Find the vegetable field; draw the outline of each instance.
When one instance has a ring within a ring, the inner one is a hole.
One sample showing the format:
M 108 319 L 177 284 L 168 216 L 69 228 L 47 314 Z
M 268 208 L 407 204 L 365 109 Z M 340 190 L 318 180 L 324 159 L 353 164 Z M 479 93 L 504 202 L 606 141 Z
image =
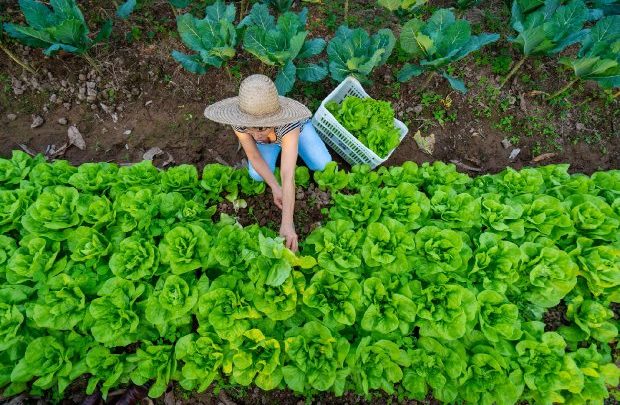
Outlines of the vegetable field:
M 0 402 L 205 404 L 322 403 L 612 404 L 618 402 L 620 295 L 620 4 L 614 0 L 440 0 L 278 0 L 225 2 L 208 0 L 21 0 L 0 5 Z M 232 130 L 203 119 L 205 105 L 236 94 L 241 80 L 254 72 L 272 77 L 279 92 L 304 103 L 314 112 L 329 93 L 349 75 L 359 80 L 372 99 L 351 98 L 325 105 L 337 121 L 386 162 L 375 170 L 365 165 L 348 166 L 339 156 L 322 171 L 309 172 L 300 160 L 296 172 L 295 226 L 300 238 L 300 253 L 287 250 L 277 232 L 280 218 L 263 183 L 252 181 Z M 394 117 L 406 124 L 410 133 L 400 142 Z
M 106 398 L 110 390 L 127 383 L 148 384 L 148 396 L 161 397 L 174 380 L 185 390 L 202 393 L 213 383 L 270 390 L 287 388 L 301 396 L 350 392 L 423 400 L 430 393 L 441 402 L 516 404 L 521 399 L 536 403 L 602 403 L 620 377 L 617 361 L 617 308 L 620 276 L 618 171 L 568 175 L 566 165 L 545 166 L 471 178 L 440 162 L 419 166 L 412 162 L 375 171 L 355 165 L 350 172 L 338 170 L 334 162 L 313 177 L 319 187 L 330 191 L 333 202 L 321 225 L 304 238 L 299 256 L 288 250 L 274 231 L 256 224 L 244 228 L 227 214 L 215 218 L 216 204 L 224 199 L 234 202 L 264 192 L 264 184 L 251 181 L 247 172 L 216 164 L 206 165 L 200 180 L 195 166 L 183 165 L 161 172 L 148 161 L 124 168 L 108 163 L 87 163 L 75 168 L 60 159 L 52 164 L 16 151 L 11 160 L 1 160 L 0 310 L 2 326 L 0 383 L 9 397 L 28 389 L 34 396 L 50 390 L 57 399 L 77 377 L 87 376 L 86 395 L 98 391 Z M 297 169 L 298 184 L 307 187 L 310 180 L 307 170 Z M 562 301 L 567 307 L 560 323 L 552 315 Z

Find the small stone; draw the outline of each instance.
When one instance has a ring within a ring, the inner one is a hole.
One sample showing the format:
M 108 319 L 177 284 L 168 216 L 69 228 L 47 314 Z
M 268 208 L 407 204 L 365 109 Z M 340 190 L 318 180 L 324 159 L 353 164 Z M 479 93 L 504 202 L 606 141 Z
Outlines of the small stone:
M 108 132 L 108 129 L 104 127 L 101 129 L 101 133 L 104 134 Z
M 78 94 L 77 98 L 82 101 L 85 100 L 86 96 L 85 98 L 85 95 L 80 93 L 81 94 Z
M 85 95 L 86 93 L 86 88 L 82 87 L 81 86 L 78 90 L 78 94 L 80 94 Z
M 68 82 L 67 81 L 63 79 L 60 83 L 63 88 L 66 88 L 68 86 Z
M 124 110 L 124 107 L 120 105 L 115 107 L 116 111 L 121 112 Z
M 512 150 L 509 156 L 509 159 L 512 160 L 516 159 L 516 158 L 519 154 L 521 150 L 520 148 L 516 148 Z
M 388 84 L 392 82 L 392 75 L 388 73 L 387 73 L 384 75 L 384 79 L 385 83 L 389 83 Z
M 31 128 L 35 128 L 40 127 L 44 122 L 44 118 L 39 115 L 32 115 L 33 121 L 31 125 Z
M 580 131 L 584 131 L 586 128 L 584 124 L 579 122 L 577 123 L 576 124 L 576 130 Z
M 133 130 L 126 130 L 122 133 L 126 136 L 127 136 L 131 135 L 132 131 Z
M 145 104 L 145 107 L 148 106 L 154 102 L 152 100 L 148 100 Z
M 90 81 L 86 83 L 87 88 L 90 89 L 95 89 L 96 85 L 97 84 L 93 81 Z
M 63 102 L 63 107 L 68 110 L 72 109 L 71 108 L 71 103 L 67 102 L 65 102 L 64 104 Z
M 87 102 L 89 103 L 93 103 L 95 102 L 97 98 L 96 95 L 89 95 L 86 99 Z
M 17 117 L 17 115 L 12 113 L 7 114 L 6 116 L 9 121 L 14 121 Z
M 90 96 L 97 96 L 98 92 L 96 90 L 92 89 L 88 88 L 90 89 L 87 89 L 87 95 Z
M 414 107 L 414 112 L 418 114 L 420 114 L 423 110 L 423 106 L 419 104 Z
M 44 105 L 42 109 L 44 113 L 45 111 L 45 113 L 49 112 L 49 109 L 47 105 Z
M 58 123 L 61 125 L 67 125 L 68 123 L 68 122 L 67 118 L 63 117 L 62 117 L 58 119 Z
M 127 144 L 125 144 L 125 149 L 128 150 L 129 150 L 129 145 Z
M 86 81 L 86 76 L 82 73 L 80 73 L 78 77 L 80 81 Z
M 511 142 L 507 139 L 503 139 L 501 142 L 502 146 L 506 149 L 507 149 L 513 146 L 512 145 Z
M 409 114 L 410 113 L 414 111 L 414 107 L 407 107 L 405 111 L 405 112 Z
M 97 109 L 97 105 L 95 104 L 90 104 L 90 106 L 91 110 L 95 110 Z
M 56 94 L 52 94 L 50 97 L 49 101 L 52 103 L 56 103 L 57 99 L 57 95 Z

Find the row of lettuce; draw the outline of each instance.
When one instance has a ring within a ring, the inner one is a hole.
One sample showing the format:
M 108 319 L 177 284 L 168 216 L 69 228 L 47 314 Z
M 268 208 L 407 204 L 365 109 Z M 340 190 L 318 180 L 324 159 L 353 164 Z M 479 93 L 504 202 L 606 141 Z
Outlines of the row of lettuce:
M 247 172 L 216 164 L 206 166 L 200 179 L 195 166 L 183 165 L 160 172 L 149 161 L 121 167 L 108 163 L 87 163 L 75 168 L 64 161 L 47 162 L 15 151 L 11 159 L 0 159 L 0 385 L 6 397 L 25 391 L 40 395 L 50 390 L 57 399 L 78 376 L 88 375 L 87 393 L 100 390 L 105 397 L 110 389 L 129 383 L 149 385 L 152 398 L 163 394 L 172 380 L 188 390 L 203 391 L 214 382 L 273 389 L 287 387 L 304 396 L 320 392 L 373 394 L 377 390 L 404 398 L 424 399 L 429 392 L 441 402 L 463 401 L 481 404 L 514 404 L 523 399 L 537 403 L 601 403 L 620 376 L 612 357 L 617 350 L 618 320 L 611 308 L 620 301 L 620 171 L 569 175 L 567 165 L 551 165 L 471 178 L 440 162 L 418 166 L 414 163 L 372 171 L 366 166 L 355 166 L 347 173 L 331 163 L 313 178 L 320 188 L 331 190 L 332 204 L 324 224 L 303 240 L 298 256 L 287 249 L 274 231 L 254 225 L 243 228 L 227 214 L 214 218 L 216 204 L 225 197 L 239 207 L 243 196 L 263 193 L 265 184 L 251 181 Z M 566 306 L 564 325 L 544 324 L 546 311 L 564 302 Z M 312 178 L 306 168 L 297 168 L 296 183 L 306 187 Z
M 206 8 L 204 18 L 198 18 L 189 12 L 176 17 L 178 32 L 185 46 L 195 53 L 189 54 L 174 49 L 170 55 L 187 70 L 197 74 L 204 74 L 211 68 L 226 68 L 236 56 L 238 45 L 265 64 L 277 68 L 275 83 L 281 95 L 291 91 L 297 79 L 306 82 L 318 82 L 329 76 L 338 83 L 350 74 L 368 84 L 373 70 L 387 62 L 396 45 L 396 37 L 391 29 L 383 28 L 371 35 L 361 27 L 352 29 L 342 24 L 329 42 L 320 37 L 309 38 L 310 34 L 306 27 L 308 16 L 307 7 L 298 14 L 280 6 L 274 8 L 281 11 L 277 19 L 270 12 L 269 2 L 254 4 L 247 16 L 235 25 L 237 11 L 233 3 L 226 4 L 219 0 Z M 618 7 L 609 7 L 613 0 L 569 0 L 513 0 L 510 25 L 516 32 L 516 36 L 507 38 L 523 55 L 502 82 L 506 83 L 528 58 L 557 55 L 569 46 L 580 42 L 581 48 L 576 56 L 560 58 L 560 62 L 573 70 L 575 78 L 570 85 L 579 80 L 594 80 L 604 88 L 620 87 L 620 19 Z M 466 19 L 457 19 L 451 9 L 438 9 L 426 20 L 414 16 L 400 27 L 399 59 L 409 61 L 402 66 L 397 75 L 398 81 L 405 82 L 426 72 L 428 81 L 438 74 L 444 77 L 455 90 L 466 92 L 465 83 L 453 74 L 455 62 L 500 38 L 498 33 L 472 34 L 472 25 Z M 59 50 L 84 55 L 93 64 L 88 52 L 95 44 L 109 40 L 112 30 L 112 19 L 107 20 L 94 39 L 89 36 L 90 31 L 76 0 L 51 0 L 52 9 L 35 0 L 19 0 L 27 25 L 4 23 L 4 30 L 12 37 L 29 46 L 43 48 L 46 55 L 55 55 Z M 137 5 L 135 0 L 123 3 L 116 15 L 125 19 Z M 408 2 L 387 1 L 391 8 L 408 8 L 425 3 L 421 1 Z M 187 7 L 189 3 L 174 1 L 173 5 Z M 326 47 L 327 61 L 320 56 Z

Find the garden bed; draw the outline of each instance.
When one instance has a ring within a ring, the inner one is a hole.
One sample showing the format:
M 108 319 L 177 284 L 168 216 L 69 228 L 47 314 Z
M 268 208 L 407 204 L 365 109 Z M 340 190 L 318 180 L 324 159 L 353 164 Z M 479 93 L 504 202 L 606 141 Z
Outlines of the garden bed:
M 395 49 L 388 63 L 374 70 L 365 89 L 374 98 L 388 101 L 411 132 L 379 170 L 349 166 L 340 158 L 307 184 L 297 184 L 294 219 L 302 250 L 296 257 L 283 249 L 277 235 L 281 213 L 275 208 L 269 191 L 249 179 L 243 154 L 230 128 L 204 119 L 204 106 L 237 93 L 240 80 L 257 71 L 275 77 L 276 71 L 240 49 L 227 69 L 211 69 L 203 76 L 188 73 L 169 56 L 173 50 L 184 50 L 168 1 L 148 0 L 125 21 L 116 20 L 110 41 L 92 48 L 99 72 L 81 58 L 62 52 L 53 58 L 3 38 L 8 48 L 40 72 L 32 76 L 0 53 L 0 314 L 0 328 L 0 355 L 0 390 L 13 383 L 2 403 L 85 403 L 97 377 L 111 378 L 109 404 L 119 402 L 128 387 L 135 394 L 154 389 L 142 403 L 179 404 L 331 403 L 336 404 L 441 403 L 455 397 L 473 404 L 502 395 L 508 403 L 534 403 L 561 395 L 579 402 L 580 392 L 612 404 L 617 396 L 618 326 L 618 189 L 620 100 L 591 82 L 582 82 L 551 102 L 543 99 L 570 81 L 573 75 L 553 58 L 530 58 L 500 92 L 498 84 L 522 55 L 508 43 L 510 11 L 503 1 L 492 0 L 456 14 L 471 21 L 474 33 L 498 32 L 502 39 L 456 63 L 453 73 L 469 87 L 467 95 L 454 91 L 444 79 L 396 81 L 405 56 Z M 387 26 L 397 33 L 404 17 L 365 1 L 350 1 L 348 24 L 374 32 Z M 294 2 L 294 12 L 307 5 L 310 36 L 332 38 L 343 19 L 340 2 Z M 329 78 L 313 85 L 298 81 L 289 95 L 314 110 L 337 83 Z M 231 332 L 212 314 L 229 307 L 217 299 L 216 288 L 238 297 L 236 324 L 244 333 Z M 114 2 L 87 0 L 79 3 L 93 30 L 115 14 Z M 315 353 L 347 352 L 312 381 L 293 373 L 316 360 Z M 245 358 L 267 354 L 271 366 L 247 380 Z M 38 347 L 65 368 L 49 370 L 25 353 L 31 344 L 33 354 Z M 413 138 L 416 131 L 436 137 L 432 155 L 422 151 Z M 24 22 L 18 6 L 1 4 L 1 21 Z M 187 355 L 199 334 L 214 339 L 208 351 Z M 181 369 L 200 360 L 199 378 L 181 377 Z M 115 381 L 106 361 L 121 363 L 127 370 Z M 226 353 L 226 365 L 211 365 L 209 353 Z M 442 1 L 418 11 L 424 17 L 452 2 Z M 49 379 L 41 390 L 32 384 L 43 372 Z M 143 257 L 136 261 L 122 254 L 135 248 Z M 198 383 L 212 377 L 216 380 L 198 394 Z M 191 259 L 178 249 L 193 250 L 195 240 L 200 240 Z M 578 47 L 573 45 L 559 56 L 576 55 Z M 433 387 L 439 375 L 450 388 Z M 8 285 L 20 294 L 8 296 L 1 288 Z M 161 370 L 175 366 L 179 372 L 170 376 Z M 60 316 L 48 308 L 71 309 Z M 58 286 L 64 281 L 71 286 L 70 294 Z M 336 372 L 338 382 L 322 386 Z M 138 320 L 139 330 L 131 329 L 129 319 Z M 320 294 L 333 294 L 325 306 Z M 561 380 L 562 371 L 576 378 Z

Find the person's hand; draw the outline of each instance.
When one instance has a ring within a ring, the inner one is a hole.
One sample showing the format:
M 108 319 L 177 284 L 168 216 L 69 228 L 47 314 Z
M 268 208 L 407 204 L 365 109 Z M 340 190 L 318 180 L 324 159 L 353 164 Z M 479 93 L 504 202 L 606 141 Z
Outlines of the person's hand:
M 281 187 L 278 186 L 277 188 L 272 188 L 273 199 L 275 204 L 278 208 L 282 210 L 283 206 L 282 200 L 283 196 Z
M 298 237 L 295 231 L 293 224 L 282 224 L 280 228 L 280 233 L 279 231 L 280 236 L 285 237 L 285 246 L 294 252 L 298 252 Z

